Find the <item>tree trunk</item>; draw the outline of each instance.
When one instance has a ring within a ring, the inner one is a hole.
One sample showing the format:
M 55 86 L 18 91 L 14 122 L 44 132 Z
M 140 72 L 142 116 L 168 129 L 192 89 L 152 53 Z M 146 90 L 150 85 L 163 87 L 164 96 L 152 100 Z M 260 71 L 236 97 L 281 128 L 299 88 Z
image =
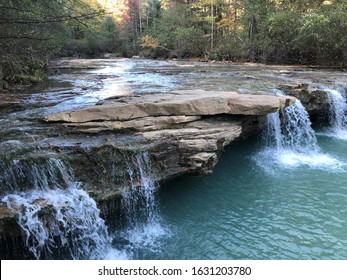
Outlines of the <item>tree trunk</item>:
M 214 13 L 214 9 L 212 0 L 211 1 L 211 51 L 210 49 L 211 53 L 213 52 L 214 44 L 214 17 L 213 19 Z

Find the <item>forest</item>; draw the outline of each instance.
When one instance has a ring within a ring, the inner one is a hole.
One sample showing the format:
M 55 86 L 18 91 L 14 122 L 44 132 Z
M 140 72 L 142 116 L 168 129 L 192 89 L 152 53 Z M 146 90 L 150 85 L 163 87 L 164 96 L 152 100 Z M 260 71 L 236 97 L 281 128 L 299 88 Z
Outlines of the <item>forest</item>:
M 206 61 L 256 62 L 278 64 L 314 64 L 344 68 L 347 63 L 347 0 L 168 0 L 0 0 L 0 89 L 14 83 L 39 83 L 46 77 L 49 60 L 55 57 L 98 57 L 107 54 L 111 57 L 131 57 L 135 55 L 148 58 L 174 58 L 179 59 L 196 58 Z

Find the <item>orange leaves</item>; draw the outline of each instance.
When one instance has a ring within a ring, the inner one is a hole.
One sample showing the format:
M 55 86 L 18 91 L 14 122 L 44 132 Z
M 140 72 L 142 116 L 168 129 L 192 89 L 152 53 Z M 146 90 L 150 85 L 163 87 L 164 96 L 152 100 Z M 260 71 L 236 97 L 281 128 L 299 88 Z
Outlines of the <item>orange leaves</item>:
M 141 38 L 141 42 L 140 46 L 143 47 L 157 48 L 159 45 L 158 39 L 153 37 L 150 35 L 146 35 L 142 37 Z

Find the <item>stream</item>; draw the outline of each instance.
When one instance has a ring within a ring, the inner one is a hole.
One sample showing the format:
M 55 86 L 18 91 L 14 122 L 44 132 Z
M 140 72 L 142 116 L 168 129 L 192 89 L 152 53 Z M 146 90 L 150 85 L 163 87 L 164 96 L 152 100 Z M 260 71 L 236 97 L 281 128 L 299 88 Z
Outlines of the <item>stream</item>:
M 153 94 L 175 90 L 197 89 L 283 95 L 278 86 L 293 83 L 328 91 L 330 106 L 329 125 L 313 127 L 308 115 L 300 101 L 280 112 L 269 114 L 266 118 L 266 128 L 263 132 L 229 147 L 224 152 L 211 176 L 184 176 L 160 185 L 152 179 L 149 156 L 145 151 L 132 157 L 125 171 L 132 180 L 141 182 L 141 188 L 132 187 L 122 200 L 123 221 L 104 221 L 95 202 L 74 178 L 73 172 L 63 160 L 53 158 L 48 164 L 37 163 L 31 166 L 21 166 L 14 160 L 9 164 L 0 161 L 0 189 L 3 195 L 0 199 L 7 207 L 21 211 L 18 222 L 24 234 L 24 241 L 33 259 L 347 259 L 347 253 L 347 111 L 346 98 L 347 74 L 327 69 L 247 64 L 189 62 L 185 61 L 161 61 L 137 59 L 110 59 L 76 60 L 67 59 L 56 61 L 52 64 L 60 72 L 51 76 L 46 84 L 30 88 L 19 94 L 20 104 L 0 114 L 0 154 L 3 158 L 35 143 L 35 153 L 39 154 L 47 137 L 61 141 L 59 130 L 38 120 L 49 114 L 85 107 L 115 96 Z M 41 198 L 57 209 L 51 220 L 43 222 L 39 217 L 40 206 L 36 203 Z M 23 185 L 22 176 L 29 177 L 32 190 Z M 12 258 L 5 252 L 0 252 L 0 258 Z

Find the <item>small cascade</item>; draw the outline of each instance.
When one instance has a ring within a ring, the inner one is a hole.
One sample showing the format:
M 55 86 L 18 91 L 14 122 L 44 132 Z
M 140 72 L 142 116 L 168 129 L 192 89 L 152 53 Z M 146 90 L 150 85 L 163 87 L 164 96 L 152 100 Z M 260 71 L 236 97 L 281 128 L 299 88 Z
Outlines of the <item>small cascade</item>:
M 126 245 L 124 249 L 128 252 L 128 254 L 137 259 L 141 259 L 144 255 L 141 255 L 141 250 L 145 250 L 142 254 L 159 250 L 160 246 L 160 238 L 168 234 L 168 230 L 164 227 L 159 208 L 159 203 L 157 197 L 158 185 L 153 178 L 150 160 L 148 152 L 142 152 L 129 158 L 128 166 L 127 170 L 132 184 L 131 189 L 124 194 L 122 204 L 123 202 L 123 209 L 126 222 L 126 229 L 122 231 L 116 239 L 126 240 Z
M 279 112 L 268 114 L 266 120 L 266 127 L 264 131 L 263 137 L 266 147 L 259 153 L 255 157 L 256 162 L 270 173 L 274 173 L 274 166 L 291 167 L 305 165 L 312 168 L 341 168 L 342 164 L 336 159 L 328 155 L 321 153 L 317 141 L 314 130 L 312 129 L 310 120 L 307 112 L 301 102 L 298 100 L 292 105 L 285 108 Z M 282 91 L 276 91 L 275 95 L 283 95 Z M 268 163 L 264 168 L 264 162 Z
M 272 113 L 267 115 L 267 128 L 264 136 L 266 144 L 273 145 L 278 149 L 288 149 L 299 152 L 315 151 L 319 150 L 316 137 L 314 131 L 311 127 L 311 123 L 309 119 L 308 114 L 299 100 L 297 100 L 295 104 L 284 109 L 280 113 L 278 112 Z
M 267 128 L 264 135 L 265 141 L 268 146 L 270 146 L 274 144 L 277 149 L 288 149 L 299 152 L 318 151 L 317 140 L 314 131 L 311 126 L 311 122 L 308 114 L 301 102 L 296 100 L 295 104 L 285 108 L 279 112 L 272 113 L 267 115 Z M 276 95 L 283 95 L 281 91 L 276 91 Z
M 340 140 L 347 141 L 347 101 L 346 94 L 347 90 L 346 86 L 339 86 L 334 88 L 330 87 L 322 87 L 321 89 L 327 92 L 329 100 L 329 110 L 328 114 L 329 119 L 330 127 L 326 129 L 322 132 L 320 134 L 335 138 Z
M 281 127 L 281 123 L 280 116 L 279 112 L 273 112 L 275 113 L 271 113 L 266 116 L 266 128 L 263 133 L 263 136 L 265 144 L 269 147 L 274 146 L 278 148 L 282 148 L 283 146 L 283 139 Z
M 25 182 L 33 184 L 25 192 L 18 191 L 7 195 L 0 200 L 9 208 L 13 209 L 18 215 L 17 221 L 23 232 L 24 242 L 28 249 L 36 259 L 102 259 L 112 244 L 104 221 L 100 216 L 100 212 L 95 202 L 85 191 L 80 188 L 80 184 L 74 180 L 71 170 L 68 166 L 58 159 L 50 159 L 45 163 L 31 165 L 18 162 L 13 162 L 7 169 L 7 176 L 11 176 L 15 183 L 22 183 L 21 179 L 25 177 L 31 178 Z
M 29 189 L 45 189 L 69 186 L 74 182 L 73 173 L 71 169 L 61 160 L 53 158 L 36 160 L 36 162 L 28 161 L 13 160 L 9 162 L 0 161 L 0 185 L 2 189 L 10 192 L 20 191 Z
M 59 189 L 37 190 L 24 193 L 7 195 L 1 200 L 10 208 L 15 210 L 18 214 L 18 222 L 25 236 L 25 244 L 36 259 L 60 259 L 62 255 L 67 259 L 98 259 L 102 258 L 105 251 L 109 246 L 110 242 L 104 221 L 100 217 L 100 212 L 96 205 L 95 201 L 84 191 L 80 189 L 78 185 L 72 185 L 65 189 Z
M 125 194 L 123 200 L 123 206 L 126 213 L 128 223 L 133 224 L 138 222 L 142 220 L 144 222 L 150 222 L 154 221 L 157 217 L 158 213 L 158 203 L 156 196 L 158 185 L 153 178 L 151 173 L 151 169 L 149 155 L 146 151 L 142 153 L 138 154 L 133 157 L 134 162 L 131 164 L 128 163 L 127 169 L 132 185 L 130 191 Z
M 344 87 L 340 87 L 336 89 L 324 88 L 324 89 L 328 94 L 330 109 L 330 124 L 333 129 L 338 130 L 345 130 L 347 125 L 347 116 L 346 118 L 347 110 L 347 105 L 346 92 L 345 94 L 346 88 Z

